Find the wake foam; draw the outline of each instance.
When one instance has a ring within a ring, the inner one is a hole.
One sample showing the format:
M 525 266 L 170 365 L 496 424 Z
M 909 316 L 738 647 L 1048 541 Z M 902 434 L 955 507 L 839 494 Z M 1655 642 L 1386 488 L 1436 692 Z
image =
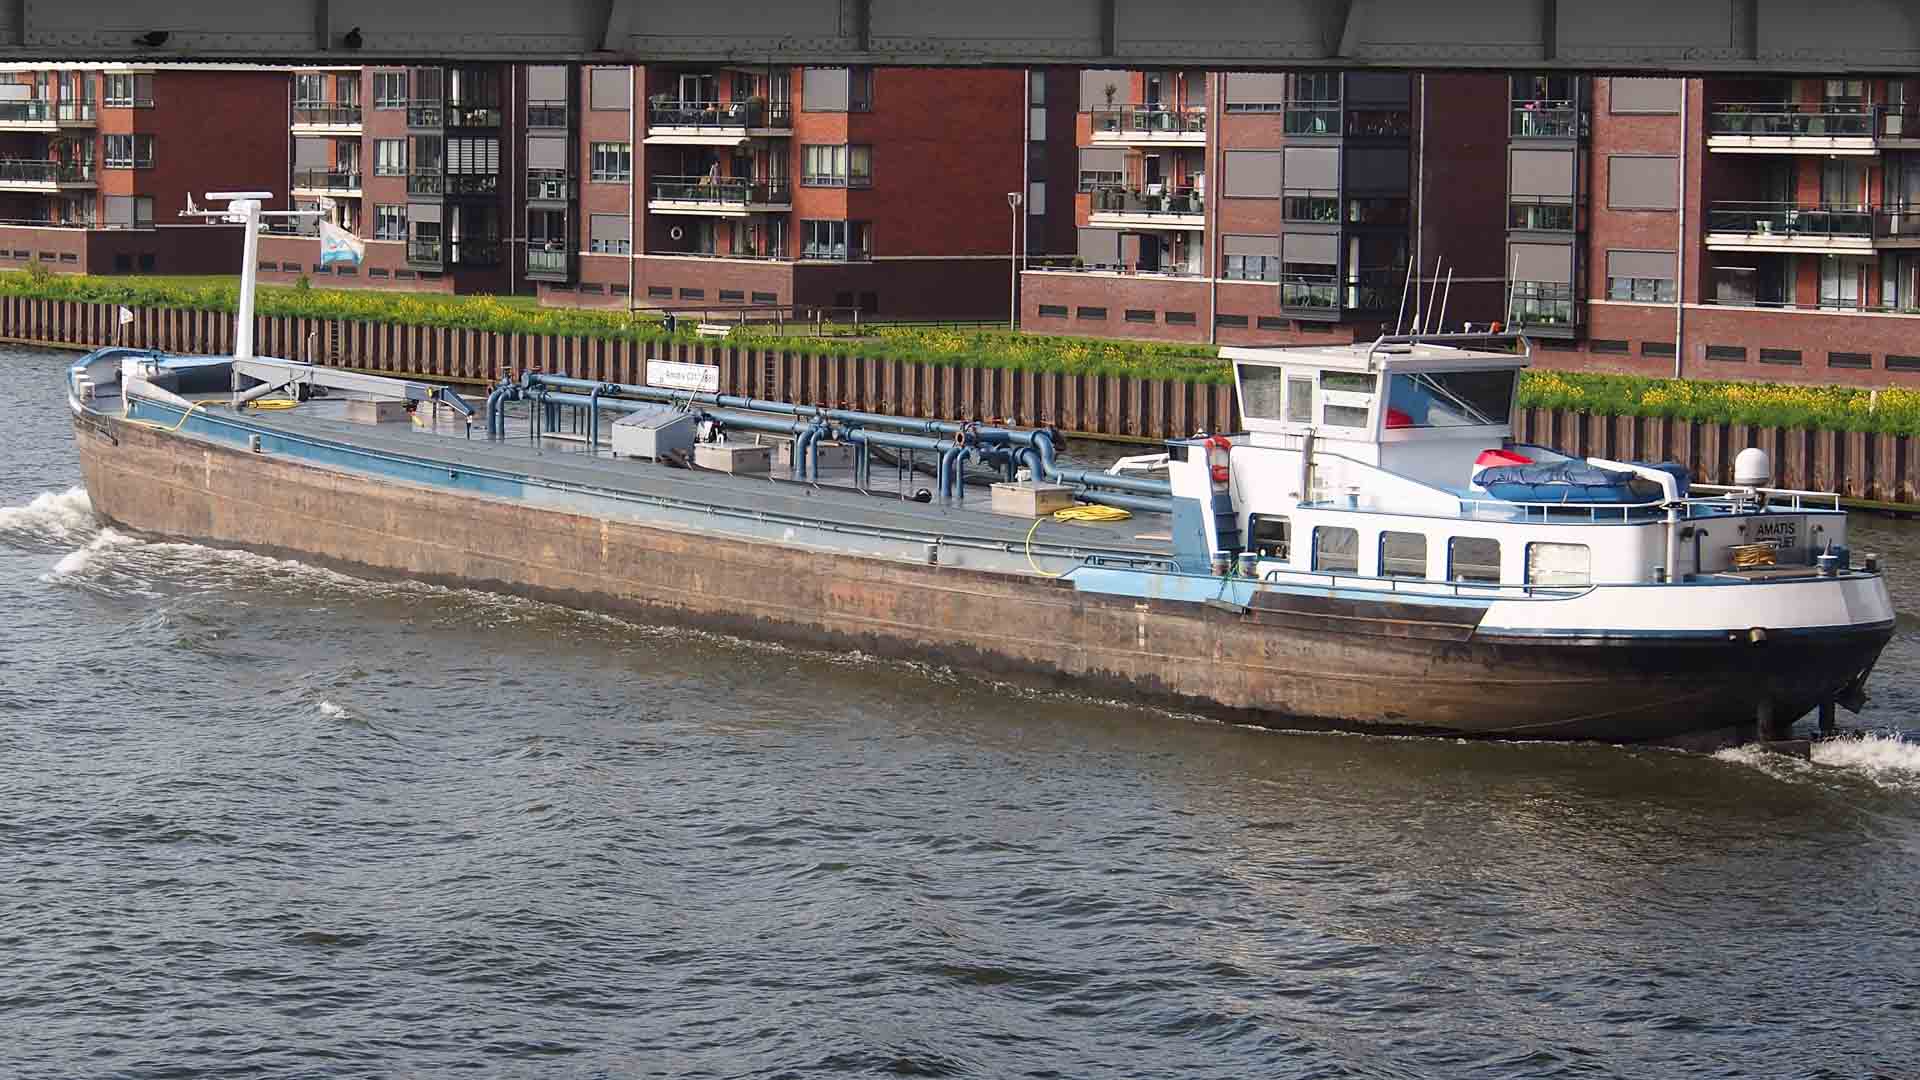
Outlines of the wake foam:
M 1892 734 L 1862 733 L 1813 743 L 1810 761 L 1772 752 L 1754 743 L 1721 750 L 1711 756 L 1716 760 L 1746 766 L 1777 780 L 1794 782 L 1842 774 L 1862 778 L 1882 788 L 1920 792 L 1920 744 L 1907 742 Z
M 137 539 L 110 528 L 103 528 L 84 545 L 62 557 L 54 566 L 51 575 L 55 578 L 66 578 L 83 575 L 101 553 L 113 548 L 125 547 L 141 543 Z
M 97 526 L 89 496 L 83 487 L 76 486 L 61 492 L 46 492 L 36 495 L 26 506 L 0 507 L 0 532 L 17 534 L 24 538 L 55 542 L 67 540 L 92 532 Z

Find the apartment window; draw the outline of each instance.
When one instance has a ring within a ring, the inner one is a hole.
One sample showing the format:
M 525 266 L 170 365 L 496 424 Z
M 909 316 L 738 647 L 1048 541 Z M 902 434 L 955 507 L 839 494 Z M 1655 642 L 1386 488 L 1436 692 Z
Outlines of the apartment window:
M 1131 323 L 1156 323 L 1156 315 L 1152 309 L 1125 309 L 1124 314 L 1125 321 Z
M 315 73 L 304 73 L 293 75 L 293 100 L 296 108 L 320 106 L 325 102 L 325 76 Z
M 834 112 L 871 112 L 873 97 L 873 70 L 869 67 L 846 68 L 807 68 L 803 70 L 802 93 L 803 111 Z
M 405 205 L 375 204 L 375 226 L 373 238 L 377 240 L 401 241 L 406 239 L 407 229 L 407 209 Z
M 1165 320 L 1168 325 L 1197 325 L 1197 314 L 1193 312 L 1186 312 L 1169 310 L 1165 314 Z
M 871 185 L 871 146 L 808 145 L 804 147 L 802 184 L 809 186 L 852 187 L 867 187 Z
M 1864 293 L 1864 279 L 1871 261 L 1854 257 L 1823 255 L 1820 259 L 1820 282 L 1819 305 L 1824 308 L 1854 309 L 1860 307 Z
M 626 215 L 591 214 L 589 224 L 589 253 L 625 254 L 630 253 L 629 220 Z
M 591 179 L 596 182 L 626 182 L 632 179 L 632 145 L 624 142 L 596 142 L 591 144 Z
M 705 299 L 705 290 L 702 288 L 695 288 L 683 287 L 679 289 L 679 298 L 685 300 L 701 300 Z
M 1091 147 L 1079 149 L 1078 188 L 1081 193 L 1123 187 L 1127 155 L 1124 148 L 1114 147 Z
M 1888 354 L 1885 360 L 1885 369 L 1891 371 L 1920 371 L 1920 357 L 1908 355 Z
M 777 294 L 771 292 L 755 291 L 751 293 L 752 302 L 759 304 L 773 304 L 778 302 Z
M 133 228 L 150 228 L 153 224 L 153 198 L 110 195 L 105 197 L 106 224 L 110 227 Z
M 1278 73 L 1254 73 L 1232 72 L 1224 75 L 1225 85 L 1224 109 L 1228 112 L 1279 112 L 1284 109 L 1286 97 L 1285 84 L 1286 76 Z
M 1062 305 L 1040 304 L 1038 311 L 1039 316 L 1045 318 L 1066 318 L 1068 314 L 1068 306 Z
M 1314 528 L 1313 569 L 1329 573 L 1358 573 L 1358 532 L 1351 528 L 1322 526 Z
M 152 168 L 154 163 L 154 136 L 150 134 L 110 134 L 105 136 L 105 154 L 104 167 L 109 168 Z
M 1246 328 L 1250 325 L 1248 316 L 1239 314 L 1223 314 L 1216 314 L 1216 325 L 1221 327 L 1234 328 Z
M 1675 342 L 1643 341 L 1640 345 L 1640 356 L 1651 358 L 1671 359 L 1677 356 L 1677 347 Z
M 1678 158 L 1671 156 L 1644 156 L 1610 155 L 1608 159 L 1608 205 L 1610 209 L 1672 211 L 1678 208 L 1679 188 Z
M 1075 315 L 1077 320 L 1105 321 L 1108 316 L 1108 309 L 1103 306 L 1078 306 Z
M 359 106 L 361 99 L 360 92 L 361 86 L 359 76 L 355 74 L 340 74 L 335 79 L 335 103 L 344 106 Z
M 612 111 L 630 111 L 632 98 L 631 69 L 626 67 L 599 67 L 589 69 L 589 106 L 591 110 Z
M 1046 102 L 1045 88 L 1046 84 L 1046 71 L 1030 71 L 1028 72 L 1029 92 L 1029 105 L 1034 106 L 1043 106 Z
M 496 175 L 500 170 L 499 140 L 495 138 L 458 138 L 446 140 L 446 168 L 448 173 L 458 175 Z
M 1833 368 L 1858 369 L 1870 369 L 1872 365 L 1872 354 L 1853 352 L 1828 352 L 1828 367 Z
M 1289 328 L 1291 321 L 1283 317 L 1261 315 L 1256 317 L 1256 328 L 1263 330 L 1283 331 Z
M 375 176 L 404 176 L 407 171 L 407 144 L 405 139 L 375 139 Z
M 1630 351 L 1629 341 L 1622 339 L 1602 339 L 1596 338 L 1589 341 L 1589 350 L 1595 353 L 1627 355 Z
M 1747 350 L 1745 346 L 1733 346 L 1709 344 L 1706 348 L 1706 358 L 1710 360 L 1734 362 L 1745 362 L 1747 358 Z
M 1620 301 L 1672 303 L 1677 299 L 1676 270 L 1677 260 L 1674 252 L 1609 250 L 1606 254 L 1608 300 Z
M 745 294 L 743 290 L 720 289 L 717 297 L 722 301 L 741 302 L 745 302 Z
M 110 107 L 151 107 L 153 103 L 153 74 L 111 73 L 105 76 L 104 105 Z
M 664 298 L 671 299 L 673 295 L 672 287 L 666 286 L 649 285 L 647 289 L 648 296 L 651 298 Z
M 1226 235 L 1224 241 L 1223 277 L 1235 280 L 1260 281 L 1280 281 L 1279 238 L 1273 237 Z
M 373 74 L 374 104 L 375 109 L 404 109 L 408 102 L 408 76 L 406 71 L 393 71 L 391 72 L 377 72 Z
M 1614 77 L 1609 80 L 1609 112 L 1616 114 L 1677 114 L 1679 110 L 1682 80 L 1673 78 L 1636 77 Z
M 869 223 L 828 220 L 803 220 L 801 224 L 802 258 L 853 261 L 863 261 L 871 255 Z
M 1770 348 L 1760 348 L 1758 355 L 1759 363 L 1787 366 L 1802 366 L 1802 355 L 1801 350 Z

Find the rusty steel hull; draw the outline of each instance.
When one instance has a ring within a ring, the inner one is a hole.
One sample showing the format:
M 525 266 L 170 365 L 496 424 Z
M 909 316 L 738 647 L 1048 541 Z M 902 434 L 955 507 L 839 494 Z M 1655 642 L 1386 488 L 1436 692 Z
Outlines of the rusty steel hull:
M 700 533 L 394 481 L 170 433 L 85 413 L 75 421 L 80 462 L 94 508 L 105 521 L 136 533 L 254 550 L 362 573 L 489 590 L 580 608 L 767 639 L 943 664 L 980 675 L 1056 685 L 1270 726 L 1478 736 L 1717 744 L 1743 737 L 1763 701 L 1788 720 L 1835 696 L 1870 669 L 1892 628 L 1749 642 L 1543 642 L 1482 636 L 1474 608 L 1262 593 L 1247 607 L 1083 592 L 1066 581 L 870 557 Z

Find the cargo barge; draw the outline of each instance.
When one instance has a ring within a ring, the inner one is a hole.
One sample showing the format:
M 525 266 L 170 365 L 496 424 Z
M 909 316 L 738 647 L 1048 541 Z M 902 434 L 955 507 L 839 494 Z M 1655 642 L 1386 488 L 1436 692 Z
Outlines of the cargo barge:
M 1157 475 L 1068 468 L 1054 432 L 793 406 L 685 388 L 597 383 L 524 372 L 475 408 L 444 388 L 250 355 L 252 259 L 245 261 L 235 356 L 177 357 L 130 349 L 100 349 L 73 366 L 69 391 L 83 473 L 96 512 L 119 528 L 737 634 L 947 664 L 960 671 L 1067 686 L 1277 727 L 1711 746 L 1781 738 L 1810 711 L 1830 730 L 1836 705 L 1856 708 L 1895 619 L 1876 561 L 1852 554 L 1836 497 L 1768 487 L 1763 453 L 1744 452 L 1737 487 L 1699 486 L 1674 466 L 1576 459 L 1513 441 L 1509 422 L 1526 343 L 1432 336 L 1308 350 L 1229 349 L 1244 431 L 1169 441 Z M 1060 503 L 1114 507 L 1125 520 L 1062 521 L 1048 512 Z M 258 197 L 229 196 L 228 213 L 257 226 Z

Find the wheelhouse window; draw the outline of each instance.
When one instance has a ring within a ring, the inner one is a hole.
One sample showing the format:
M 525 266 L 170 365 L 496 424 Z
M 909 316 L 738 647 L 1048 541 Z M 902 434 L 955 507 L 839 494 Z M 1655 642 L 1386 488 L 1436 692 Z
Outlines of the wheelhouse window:
M 1313 380 L 1309 378 L 1293 377 L 1287 380 L 1287 419 L 1288 423 L 1311 424 L 1313 415 Z
M 1498 540 L 1475 537 L 1453 537 L 1449 543 L 1449 579 L 1455 582 L 1498 584 L 1502 581 L 1500 547 Z
M 1380 564 L 1382 576 L 1424 578 L 1426 574 L 1426 537 L 1422 534 L 1404 532 L 1382 531 L 1380 543 Z
M 1467 427 L 1507 424 L 1510 420 L 1517 370 L 1437 372 L 1398 374 L 1390 376 L 1387 412 L 1385 422 L 1387 428 Z
M 1322 371 L 1319 376 L 1319 387 L 1322 392 L 1322 423 L 1330 426 L 1352 428 L 1367 428 L 1375 385 L 1374 375 L 1355 372 Z
M 1279 516 L 1253 515 L 1251 523 L 1251 547 L 1261 558 L 1285 561 L 1290 560 L 1290 542 L 1291 536 L 1290 519 Z
M 1538 542 L 1527 545 L 1527 580 L 1529 584 L 1544 586 L 1584 586 L 1591 583 L 1590 550 L 1588 545 Z
M 1282 391 L 1284 372 L 1281 368 L 1252 364 L 1238 365 L 1243 415 L 1261 419 L 1278 418 L 1282 415 Z
M 1314 529 L 1314 570 L 1332 573 L 1358 573 L 1358 535 L 1355 529 L 1341 527 L 1321 526 Z

